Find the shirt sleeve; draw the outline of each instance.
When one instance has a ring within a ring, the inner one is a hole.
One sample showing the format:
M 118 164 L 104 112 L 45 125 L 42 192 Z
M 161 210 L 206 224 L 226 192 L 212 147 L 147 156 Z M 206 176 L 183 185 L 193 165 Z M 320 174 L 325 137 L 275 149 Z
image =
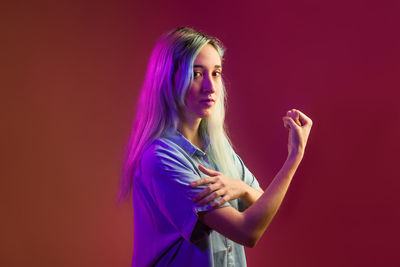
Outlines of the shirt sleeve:
M 255 176 L 251 173 L 245 165 L 240 157 L 236 154 L 236 164 L 241 171 L 242 175 L 241 179 L 247 184 L 252 187 L 258 190 L 260 189 L 259 183 Z M 238 210 L 242 212 L 247 208 L 247 206 L 239 197 L 238 202 Z
M 198 169 L 191 162 L 183 152 L 176 149 L 161 141 L 157 141 L 144 152 L 141 162 L 141 168 L 142 176 L 149 180 L 149 188 L 161 212 L 174 227 L 188 241 L 196 242 L 192 238 L 200 239 L 211 230 L 198 220 L 197 212 L 212 210 L 211 204 L 200 206 L 193 202 L 193 197 L 207 186 L 205 185 L 192 188 L 190 182 L 200 179 L 200 174 Z M 226 204 L 219 207 L 230 206 L 227 202 Z
M 241 170 L 242 176 L 242 180 L 247 184 L 252 187 L 256 189 L 260 189 L 260 187 L 258 181 L 255 176 L 251 173 L 245 165 L 240 157 L 236 154 L 236 155 L 238 161 L 239 169 Z

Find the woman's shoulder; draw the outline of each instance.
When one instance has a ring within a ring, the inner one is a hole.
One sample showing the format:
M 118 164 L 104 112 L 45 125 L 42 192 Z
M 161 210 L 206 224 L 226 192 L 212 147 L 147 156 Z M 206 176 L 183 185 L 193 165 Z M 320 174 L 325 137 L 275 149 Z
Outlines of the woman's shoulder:
M 155 161 L 166 158 L 171 159 L 176 159 L 185 158 L 184 152 L 177 142 L 173 139 L 168 136 L 162 135 L 149 143 L 144 150 L 142 157 L 142 159 Z
M 177 152 L 177 148 L 175 144 L 166 138 L 164 137 L 159 137 L 148 144 L 144 150 L 143 155 L 143 157 L 152 155 L 156 156 L 158 155 L 163 156 L 161 155 Z
M 190 172 L 196 173 L 193 162 L 192 163 L 183 150 L 175 143 L 169 139 L 164 137 L 159 137 L 151 142 L 145 149 L 140 160 L 141 170 L 147 173 L 157 173 L 158 177 L 162 173 L 181 172 Z

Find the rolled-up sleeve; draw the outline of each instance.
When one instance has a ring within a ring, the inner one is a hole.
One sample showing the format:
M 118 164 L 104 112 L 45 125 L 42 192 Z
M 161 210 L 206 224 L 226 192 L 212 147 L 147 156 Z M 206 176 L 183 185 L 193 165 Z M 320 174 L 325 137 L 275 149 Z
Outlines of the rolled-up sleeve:
M 236 164 L 239 169 L 240 170 L 241 170 L 242 175 L 241 179 L 247 184 L 252 187 L 258 190 L 260 189 L 259 183 L 258 182 L 256 178 L 248 169 L 245 165 L 240 157 L 236 154 Z M 238 201 L 238 210 L 242 212 L 246 210 L 247 208 L 247 206 L 243 200 L 239 198 Z
M 190 160 L 188 160 L 182 152 L 175 148 L 171 148 L 168 144 L 159 141 L 152 144 L 144 153 L 141 162 L 141 167 L 142 177 L 149 179 L 146 184 L 151 188 L 147 188 L 150 191 L 161 212 L 174 227 L 187 241 L 193 241 L 192 236 L 200 237 L 208 233 L 210 229 L 199 223 L 197 213 L 213 209 L 210 205 L 199 206 L 192 200 L 194 196 L 202 190 L 205 186 L 191 187 L 190 183 L 201 178 L 200 173 Z M 228 206 L 228 204 L 222 206 Z M 197 232 L 202 231 L 202 233 Z
M 238 160 L 237 165 L 239 165 L 239 168 L 242 172 L 242 180 L 247 184 L 252 187 L 256 189 L 260 189 L 259 183 L 258 182 L 256 178 L 248 169 L 245 165 L 240 157 L 236 154 L 237 162 Z

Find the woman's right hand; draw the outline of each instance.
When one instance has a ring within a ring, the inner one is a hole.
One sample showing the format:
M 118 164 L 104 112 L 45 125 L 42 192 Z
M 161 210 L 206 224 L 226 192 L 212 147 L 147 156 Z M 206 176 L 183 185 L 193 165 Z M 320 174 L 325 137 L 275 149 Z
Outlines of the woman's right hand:
M 312 125 L 312 120 L 299 110 L 293 109 L 287 112 L 286 116 L 283 117 L 284 126 L 289 129 L 288 148 L 288 156 L 301 157 L 301 159 L 304 154 L 304 152 Z

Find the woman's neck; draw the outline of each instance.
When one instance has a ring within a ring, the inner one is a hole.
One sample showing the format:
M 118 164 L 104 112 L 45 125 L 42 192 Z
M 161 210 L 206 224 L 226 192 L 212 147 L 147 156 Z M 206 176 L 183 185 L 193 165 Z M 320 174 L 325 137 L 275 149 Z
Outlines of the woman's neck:
M 196 146 L 202 150 L 203 150 L 203 141 L 199 134 L 199 128 L 201 120 L 202 119 L 196 119 L 198 120 L 190 121 L 191 122 L 183 121 L 181 119 L 181 122 L 178 127 L 178 131 L 189 141 Z

